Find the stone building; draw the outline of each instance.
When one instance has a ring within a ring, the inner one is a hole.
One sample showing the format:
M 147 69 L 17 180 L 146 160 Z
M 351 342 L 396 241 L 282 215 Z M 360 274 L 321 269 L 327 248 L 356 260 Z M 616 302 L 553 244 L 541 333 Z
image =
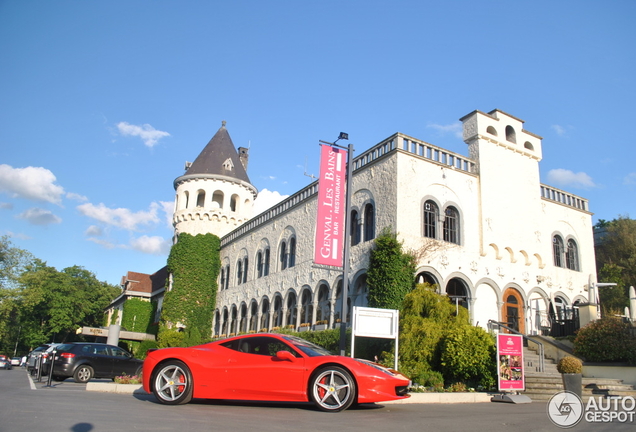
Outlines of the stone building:
M 496 109 L 488 113 L 475 111 L 463 117 L 463 138 L 468 147 L 468 156 L 453 153 L 402 133 L 396 133 L 354 156 L 352 190 L 349 284 L 346 309 L 367 304 L 366 274 L 372 242 L 385 226 L 392 228 L 407 249 L 418 251 L 417 280 L 433 283 L 459 307 L 467 307 L 472 324 L 487 327 L 489 320 L 505 322 L 527 335 L 545 332 L 557 320 L 576 310 L 578 304 L 588 303 L 588 287 L 596 278 L 592 221 L 586 199 L 540 183 L 539 164 L 542 158 L 542 137 L 524 130 L 524 121 Z M 341 320 L 342 270 L 314 265 L 313 256 L 318 184 L 311 184 L 259 215 L 251 215 L 257 192 L 247 176 L 247 149 L 235 150 L 224 123 L 193 164 L 186 164 L 187 172 L 175 180 L 176 198 L 174 219 L 175 235 L 184 232 L 195 234 L 210 232 L 221 237 L 221 271 L 212 335 L 223 335 L 283 327 L 303 329 L 333 327 Z M 159 287 L 155 298 L 163 296 Z

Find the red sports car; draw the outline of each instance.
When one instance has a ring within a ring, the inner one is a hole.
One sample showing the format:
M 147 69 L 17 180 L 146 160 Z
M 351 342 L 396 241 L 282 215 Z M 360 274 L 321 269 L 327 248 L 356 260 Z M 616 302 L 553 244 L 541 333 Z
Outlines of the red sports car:
M 395 370 L 391 370 L 370 361 L 335 355 L 318 346 L 300 338 L 288 335 L 259 333 L 252 335 L 238 336 L 188 348 L 165 348 L 149 352 L 143 366 L 143 387 L 148 393 L 152 392 L 162 404 L 181 404 L 189 402 L 193 398 L 262 401 L 313 402 L 320 410 L 335 412 L 346 409 L 354 403 L 371 403 L 408 398 L 409 379 Z

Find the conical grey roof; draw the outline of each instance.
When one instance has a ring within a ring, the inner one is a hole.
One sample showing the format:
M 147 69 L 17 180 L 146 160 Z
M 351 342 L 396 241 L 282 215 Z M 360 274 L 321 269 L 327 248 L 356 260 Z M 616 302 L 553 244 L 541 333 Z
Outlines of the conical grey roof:
M 244 182 L 251 183 L 227 130 L 224 121 L 221 128 L 217 132 L 199 155 L 186 171 L 185 176 L 208 175 L 218 175 L 235 178 Z

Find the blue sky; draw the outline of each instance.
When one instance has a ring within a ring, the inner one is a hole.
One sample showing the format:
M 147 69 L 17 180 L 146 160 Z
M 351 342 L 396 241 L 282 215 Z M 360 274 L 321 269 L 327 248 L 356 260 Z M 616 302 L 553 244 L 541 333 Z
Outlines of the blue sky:
M 459 118 L 475 110 L 488 111 L 497 108 L 525 121 L 525 129 L 543 137 L 542 182 L 589 199 L 594 222 L 624 215 L 636 218 L 636 171 L 633 128 L 636 117 L 636 25 L 635 1 L 314 1 L 62 1 L 0 0 L 0 234 L 58 269 L 79 264 L 109 283 L 118 284 L 127 271 L 151 273 L 165 265 L 172 230 L 169 222 L 174 198 L 173 180 L 182 174 L 185 161 L 193 161 L 224 121 L 236 146 L 250 147 L 249 177 L 262 194 L 261 205 L 300 189 L 312 181 L 304 172 L 317 173 L 320 140 L 334 141 L 340 131 L 347 132 L 358 153 L 399 131 L 466 156 Z

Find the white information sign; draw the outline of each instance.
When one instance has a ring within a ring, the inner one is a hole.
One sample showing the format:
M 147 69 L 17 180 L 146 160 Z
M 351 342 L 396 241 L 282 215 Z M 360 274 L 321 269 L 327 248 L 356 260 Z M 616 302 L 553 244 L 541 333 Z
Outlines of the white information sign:
M 394 339 L 395 341 L 395 368 L 397 371 L 398 357 L 399 317 L 399 311 L 395 310 L 361 307 L 354 306 L 353 311 L 353 318 L 351 356 L 354 357 L 355 336 Z

